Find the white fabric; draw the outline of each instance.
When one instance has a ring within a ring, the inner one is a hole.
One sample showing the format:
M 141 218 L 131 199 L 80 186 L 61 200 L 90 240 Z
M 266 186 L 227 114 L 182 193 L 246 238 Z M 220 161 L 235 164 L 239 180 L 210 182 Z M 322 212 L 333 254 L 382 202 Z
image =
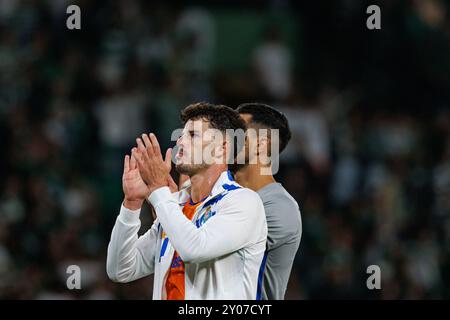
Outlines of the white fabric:
M 191 222 L 184 216 L 182 209 L 189 197 L 189 188 L 171 195 L 168 187 L 163 187 L 153 192 L 148 199 L 156 210 L 157 218 L 150 230 L 138 238 L 137 233 L 140 227 L 139 210 L 131 211 L 122 206 L 111 235 L 111 239 L 108 247 L 107 270 L 108 275 L 113 281 L 125 283 L 155 273 L 153 299 L 166 299 L 165 280 L 172 261 L 175 249 L 185 263 L 185 299 L 257 299 L 258 279 L 266 245 L 267 227 L 263 204 L 257 193 L 242 187 L 232 180 L 229 172 L 224 171 L 215 184 L 210 195 L 198 207 Z M 166 235 L 170 240 L 164 240 Z

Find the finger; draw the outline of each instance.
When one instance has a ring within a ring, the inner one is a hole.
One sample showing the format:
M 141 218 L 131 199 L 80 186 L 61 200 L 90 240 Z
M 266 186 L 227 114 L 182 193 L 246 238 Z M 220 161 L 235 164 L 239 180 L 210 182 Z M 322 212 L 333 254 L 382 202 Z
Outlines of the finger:
M 147 158 L 151 155 L 146 148 L 141 138 L 137 138 L 136 140 L 139 152 L 143 157 Z
M 143 141 L 146 148 L 148 148 L 152 147 L 152 144 L 147 134 L 142 134 L 142 136 L 141 136 Z
M 137 153 L 137 148 L 133 148 L 132 151 L 132 156 L 130 162 L 130 168 L 131 170 L 136 169 L 137 165 L 137 157 L 139 157 L 139 155 Z
M 136 141 L 138 145 L 139 150 L 147 160 L 149 158 L 153 155 L 153 151 L 151 146 L 147 146 L 150 141 L 148 138 L 149 137 L 146 137 L 147 143 L 143 144 L 145 143 L 142 141 L 145 138 L 143 137 L 148 135 L 144 134 L 146 133 L 142 134 L 142 139 L 141 138 L 137 138 Z
M 130 170 L 130 166 L 129 161 L 130 163 L 130 157 L 129 155 L 125 155 L 124 162 L 124 173 L 126 173 Z
M 172 148 L 168 148 L 166 152 L 165 159 L 164 161 L 167 168 L 168 168 L 168 169 L 170 173 L 172 162 Z
M 147 155 L 150 157 L 154 156 L 155 154 L 153 147 L 153 146 L 152 142 L 147 134 L 142 134 L 142 140 L 144 141 L 145 147 L 147 151 Z
M 160 146 L 158 141 L 156 137 L 153 133 L 150 133 L 150 138 L 153 148 L 154 154 L 162 158 L 162 156 Z
M 142 163 L 143 161 L 143 157 L 142 153 L 138 148 L 134 148 L 132 151 L 132 155 L 134 159 L 135 159 L 137 164 Z

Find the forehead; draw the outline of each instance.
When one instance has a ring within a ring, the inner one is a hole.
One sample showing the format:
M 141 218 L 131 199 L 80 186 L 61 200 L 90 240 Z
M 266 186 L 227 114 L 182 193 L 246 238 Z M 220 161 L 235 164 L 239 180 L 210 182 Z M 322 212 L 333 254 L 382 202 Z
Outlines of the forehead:
M 204 119 L 201 118 L 193 120 L 191 119 L 187 121 L 184 127 L 185 130 L 204 130 L 209 128 L 209 121 L 208 121 Z

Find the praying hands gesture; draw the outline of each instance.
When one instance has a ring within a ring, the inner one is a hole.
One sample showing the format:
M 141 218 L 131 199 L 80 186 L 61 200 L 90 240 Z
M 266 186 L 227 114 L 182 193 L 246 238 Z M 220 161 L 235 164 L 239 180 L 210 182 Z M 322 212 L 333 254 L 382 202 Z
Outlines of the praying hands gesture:
M 138 146 L 133 148 L 131 157 L 126 155 L 124 161 L 124 168 L 122 180 L 123 190 L 125 196 L 123 204 L 127 208 L 131 210 L 136 210 L 141 208 L 143 203 L 154 190 L 164 186 L 169 186 L 172 193 L 178 191 L 178 187 L 170 175 L 171 165 L 171 155 L 172 149 L 167 149 L 165 160 L 162 159 L 159 144 L 154 134 L 147 135 L 143 133 L 142 139 L 138 138 L 137 143 Z
M 178 187 L 170 175 L 171 167 L 171 158 L 172 150 L 170 147 L 166 152 L 165 159 L 163 159 L 158 141 L 156 137 L 152 132 L 150 135 L 142 134 L 142 139 L 137 137 L 137 148 L 132 148 L 132 156 L 136 159 L 139 172 L 143 180 L 148 187 L 150 195 L 156 189 L 164 186 L 168 186 L 172 192 L 178 191 Z

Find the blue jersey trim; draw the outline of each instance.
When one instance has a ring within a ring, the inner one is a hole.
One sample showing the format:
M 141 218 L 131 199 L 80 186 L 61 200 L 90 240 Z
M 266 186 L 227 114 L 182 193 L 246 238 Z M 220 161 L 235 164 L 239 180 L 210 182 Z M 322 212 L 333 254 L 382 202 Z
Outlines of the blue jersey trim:
M 200 202 L 204 201 L 208 196 L 205 196 L 204 198 L 197 202 L 193 202 L 191 197 L 189 200 L 190 205 L 195 205 L 199 203 Z
M 258 283 L 256 296 L 256 300 L 261 300 L 262 288 L 263 283 L 264 273 L 267 257 L 267 250 L 264 254 L 264 255 L 260 268 L 258 276 Z
M 202 209 L 208 206 L 208 205 L 212 205 L 214 204 L 223 198 L 226 194 L 222 193 L 223 194 L 220 194 L 214 197 L 209 200 L 204 204 L 202 205 Z
M 230 191 L 238 189 L 242 188 L 241 187 L 236 185 L 230 184 L 223 184 L 222 186 L 225 190 Z
M 159 261 L 161 261 L 161 257 L 163 257 L 167 247 L 168 243 L 168 240 L 170 240 L 166 237 L 163 242 L 163 243 L 160 254 Z

